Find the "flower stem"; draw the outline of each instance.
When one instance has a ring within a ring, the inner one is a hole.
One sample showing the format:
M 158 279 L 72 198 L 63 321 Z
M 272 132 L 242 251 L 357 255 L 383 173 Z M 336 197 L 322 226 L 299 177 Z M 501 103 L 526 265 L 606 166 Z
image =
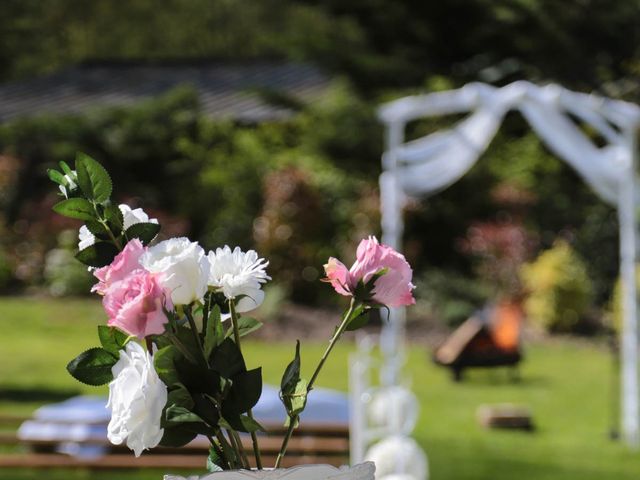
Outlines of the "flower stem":
M 211 292 L 208 292 L 205 296 L 205 301 L 203 306 L 202 329 L 203 334 L 206 336 L 207 332 L 209 315 L 210 315 L 211 303 Z
M 228 443 L 225 438 L 221 430 L 217 428 L 216 433 L 216 437 L 224 453 L 225 459 L 229 467 L 230 468 L 234 468 L 238 466 L 237 461 L 232 448 Z
M 355 298 L 352 297 L 349 308 L 344 315 L 340 325 L 330 341 L 328 346 L 320 360 L 307 386 L 307 393 L 311 391 L 316 380 L 323 366 L 332 350 L 339 339 L 344 332 L 347 326 L 351 316 L 355 308 Z
M 204 363 L 208 366 L 208 361 L 202 342 L 198 333 L 197 327 L 191 311 L 190 307 L 183 310 L 188 320 L 192 334 L 201 354 Z
M 242 442 L 238 434 L 232 429 L 227 430 L 229 436 L 237 451 L 238 451 L 243 464 L 246 469 L 250 469 L 251 468 L 247 457 L 243 447 Z
M 215 441 L 210 435 L 206 435 L 212 447 L 220 459 L 225 462 L 226 466 L 229 468 L 231 468 L 221 447 Z
M 241 352 L 241 347 L 239 330 L 238 325 L 238 318 L 235 306 L 234 300 L 230 298 L 229 302 L 229 306 L 231 317 L 235 342 L 237 347 Z M 256 467 L 259 469 L 263 469 L 262 464 L 260 451 L 256 433 L 251 431 L 251 436 L 255 459 L 256 461 Z M 253 414 L 251 408 L 247 412 L 248 417 L 253 421 Z
M 311 391 L 316 380 L 322 368 L 333 348 L 347 327 L 351 316 L 355 308 L 355 298 L 352 297 L 349 308 L 342 317 L 341 323 L 336 330 L 320 360 L 307 386 L 306 390 L 307 394 Z M 276 460 L 275 468 L 279 468 L 279 467 L 288 447 L 288 443 L 299 420 L 299 414 L 289 417 L 289 425 L 286 433 L 279 453 Z
M 104 227 L 112 242 L 121 252 L 123 248 L 121 244 L 115 236 L 109 226 L 107 222 L 98 211 L 97 205 L 95 201 L 91 201 L 99 223 Z

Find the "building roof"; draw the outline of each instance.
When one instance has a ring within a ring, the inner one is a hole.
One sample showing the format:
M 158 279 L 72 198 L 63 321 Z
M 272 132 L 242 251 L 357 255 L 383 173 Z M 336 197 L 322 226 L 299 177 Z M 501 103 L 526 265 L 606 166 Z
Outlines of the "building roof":
M 285 119 L 293 114 L 293 110 L 283 105 L 270 104 L 258 91 L 278 93 L 305 103 L 312 103 L 319 100 L 329 83 L 329 78 L 314 66 L 308 64 L 271 61 L 259 61 L 240 63 L 216 61 L 195 62 L 145 63 L 135 62 L 89 62 L 42 77 L 0 85 L 0 122 L 18 118 L 44 114 L 78 114 L 97 107 L 126 106 L 158 96 L 177 86 L 190 84 L 198 93 L 203 113 L 216 118 L 227 118 L 245 122 L 255 123 L 260 121 Z

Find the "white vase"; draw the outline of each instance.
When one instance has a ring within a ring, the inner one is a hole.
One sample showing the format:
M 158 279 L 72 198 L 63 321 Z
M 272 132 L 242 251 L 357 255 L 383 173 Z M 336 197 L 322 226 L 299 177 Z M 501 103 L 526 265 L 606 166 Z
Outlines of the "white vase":
M 165 475 L 163 480 L 374 480 L 375 466 L 373 462 L 367 462 L 351 467 L 342 467 L 338 468 L 330 465 L 304 465 L 283 469 L 245 470 L 236 470 L 211 473 L 202 477 L 194 476 L 184 477 L 173 475 Z

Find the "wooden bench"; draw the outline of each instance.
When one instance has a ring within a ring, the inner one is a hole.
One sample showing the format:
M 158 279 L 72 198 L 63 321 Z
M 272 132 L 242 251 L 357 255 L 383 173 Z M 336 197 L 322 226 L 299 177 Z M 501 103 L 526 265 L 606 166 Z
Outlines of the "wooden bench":
M 124 446 L 113 446 L 105 439 L 90 440 L 81 444 L 105 447 L 107 454 L 94 458 L 79 458 L 55 452 L 60 442 L 54 441 L 21 441 L 17 436 L 15 431 L 0 430 L 0 445 L 15 446 L 19 453 L 0 454 L 0 468 L 68 468 L 113 469 L 150 468 L 167 470 L 172 469 L 204 469 L 209 445 L 206 439 L 198 438 L 185 447 L 177 448 L 158 447 L 144 453 L 138 459 Z M 321 463 L 338 466 L 347 464 L 349 459 L 349 449 L 348 426 L 341 424 L 330 425 L 306 423 L 296 430 L 289 443 L 287 454 L 283 462 L 284 467 L 300 464 Z M 263 464 L 267 466 L 273 466 L 286 430 L 282 425 L 267 425 L 268 433 L 260 435 L 259 440 Z M 251 439 L 248 435 L 242 438 L 243 446 L 249 459 L 253 464 Z M 7 423 L 0 418 L 0 428 Z

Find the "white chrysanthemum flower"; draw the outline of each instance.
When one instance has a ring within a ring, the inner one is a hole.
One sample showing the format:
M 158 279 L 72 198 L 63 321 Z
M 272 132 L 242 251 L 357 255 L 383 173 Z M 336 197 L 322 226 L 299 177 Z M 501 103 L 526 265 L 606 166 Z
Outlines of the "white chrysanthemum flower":
M 236 305 L 237 312 L 247 312 L 260 306 L 264 299 L 264 293 L 260 287 L 270 279 L 265 270 L 269 262 L 259 257 L 254 250 L 243 252 L 238 246 L 232 251 L 229 246 L 225 246 L 209 252 L 208 257 L 210 265 L 209 286 L 220 291 L 229 299 L 235 299 L 241 296 Z
M 131 209 L 127 204 L 120 204 L 119 208 L 123 216 L 123 226 L 125 230 L 131 226 L 140 223 L 153 223 L 157 224 L 158 220 L 154 218 L 150 218 L 141 208 Z M 80 229 L 79 234 L 79 241 L 78 246 L 79 250 L 83 250 L 83 249 L 93 245 L 96 241 L 95 237 L 84 224 Z

